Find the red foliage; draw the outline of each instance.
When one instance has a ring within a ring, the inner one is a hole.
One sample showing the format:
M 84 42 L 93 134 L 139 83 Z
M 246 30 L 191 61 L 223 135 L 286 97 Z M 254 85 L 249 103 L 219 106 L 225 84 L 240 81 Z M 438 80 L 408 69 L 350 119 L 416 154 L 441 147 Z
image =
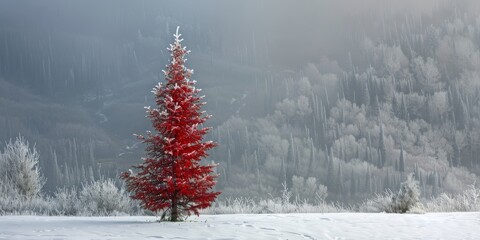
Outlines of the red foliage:
M 177 221 L 181 215 L 199 214 L 199 210 L 209 207 L 220 192 L 211 191 L 214 186 L 217 175 L 213 174 L 215 165 L 200 165 L 201 159 L 208 156 L 207 151 L 217 145 L 211 141 L 202 141 L 209 129 L 201 126 L 210 116 L 201 111 L 201 106 L 206 103 L 200 101 L 204 96 L 197 96 L 201 90 L 195 88 L 195 81 L 189 81 L 193 71 L 184 67 L 185 55 L 189 53 L 181 44 L 180 34 L 176 30 L 175 41 L 169 48 L 172 57 L 171 62 L 164 71 L 167 83 L 163 86 L 160 82 L 153 90 L 157 107 L 153 109 L 147 106 L 148 117 L 151 121 L 156 133 L 147 132 L 147 136 L 138 136 L 147 146 L 145 150 L 147 157 L 143 159 L 144 163 L 134 167 L 139 171 L 135 175 L 131 171 L 122 173 L 121 178 L 126 181 L 128 191 L 132 193 L 132 198 L 139 200 L 144 208 L 153 211 L 167 210 L 170 214 L 170 221 Z

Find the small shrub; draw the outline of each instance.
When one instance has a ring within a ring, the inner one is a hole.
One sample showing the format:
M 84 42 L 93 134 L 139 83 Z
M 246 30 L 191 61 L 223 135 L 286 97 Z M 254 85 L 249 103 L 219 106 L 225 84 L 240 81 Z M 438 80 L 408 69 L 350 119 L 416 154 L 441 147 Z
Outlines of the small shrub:
M 390 209 L 392 205 L 392 201 L 394 194 L 390 191 L 389 190 L 382 194 L 376 194 L 374 198 L 368 199 L 363 202 L 359 207 L 359 212 L 375 213 L 382 212 L 390 212 Z
M 237 198 L 233 199 L 229 198 L 223 201 L 218 201 L 209 208 L 202 211 L 203 214 L 253 214 L 276 213 L 315 213 L 338 212 L 345 212 L 353 210 L 339 204 L 325 203 L 326 191 L 326 187 L 322 185 L 315 186 L 316 202 L 314 203 L 310 200 L 302 199 L 297 196 L 292 201 L 292 193 L 288 188 L 284 182 L 279 197 L 272 197 L 267 199 L 263 199 L 258 202 L 248 198 Z M 312 179 L 311 182 L 315 182 Z
M 476 211 L 480 211 L 480 190 L 473 185 L 463 192 L 455 196 L 444 193 L 437 197 L 426 203 L 426 211 L 431 212 L 457 212 Z
M 12 186 L 10 185 L 0 185 L 0 215 L 19 215 L 23 214 L 38 215 L 50 215 L 55 213 L 52 211 L 53 207 L 51 203 L 51 199 L 47 198 L 43 198 L 39 196 L 26 199 L 25 197 L 20 195 L 17 191 L 8 190 L 4 189 Z
M 76 188 L 62 188 L 57 190 L 55 193 L 53 201 L 55 205 L 55 214 L 58 215 L 65 215 L 74 216 L 78 214 L 81 205 L 78 197 L 78 193 Z
M 399 213 L 405 213 L 415 208 L 415 212 L 420 212 L 421 207 L 419 202 L 420 192 L 417 183 L 414 179 L 412 174 L 408 176 L 406 181 L 401 184 L 400 190 L 396 194 L 388 190 L 383 194 L 377 194 L 374 198 L 364 201 L 359 207 L 359 212 L 376 212 Z
M 405 213 L 410 210 L 419 203 L 420 192 L 417 181 L 414 178 L 412 173 L 407 178 L 407 180 L 401 184 L 401 188 L 397 194 L 393 195 L 391 205 L 387 212 L 396 213 Z
M 129 212 L 131 208 L 131 204 L 129 199 L 124 190 L 116 187 L 113 181 L 109 179 L 110 180 L 100 180 L 92 183 L 83 187 L 82 191 L 79 194 L 79 200 L 82 207 L 79 212 L 83 215 L 110 215 L 125 214 Z

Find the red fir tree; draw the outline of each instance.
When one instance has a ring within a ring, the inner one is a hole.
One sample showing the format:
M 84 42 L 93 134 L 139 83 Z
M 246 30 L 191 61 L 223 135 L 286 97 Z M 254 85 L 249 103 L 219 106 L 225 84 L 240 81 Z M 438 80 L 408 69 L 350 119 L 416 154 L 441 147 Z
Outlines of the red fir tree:
M 146 144 L 146 155 L 143 163 L 134 167 L 139 170 L 136 175 L 131 171 L 122 173 L 121 178 L 125 180 L 128 190 L 134 199 L 140 200 L 142 207 L 155 212 L 162 211 L 170 216 L 169 221 L 179 221 L 183 215 L 199 214 L 199 210 L 209 207 L 220 193 L 212 191 L 217 176 L 214 172 L 215 164 L 207 165 L 200 165 L 201 159 L 208 156 L 207 151 L 215 146 L 215 142 L 202 140 L 209 129 L 201 125 L 210 117 L 200 107 L 206 103 L 200 101 L 204 96 L 197 96 L 201 89 L 194 88 L 196 81 L 189 81 L 194 70 L 188 69 L 184 66 L 185 60 L 185 55 L 189 53 L 181 44 L 182 40 L 177 29 L 174 43 L 170 45 L 171 61 L 164 72 L 167 81 L 165 85 L 159 83 L 153 90 L 157 107 L 153 109 L 146 107 L 148 116 L 156 132 L 154 133 L 147 131 L 147 136 L 136 136 Z

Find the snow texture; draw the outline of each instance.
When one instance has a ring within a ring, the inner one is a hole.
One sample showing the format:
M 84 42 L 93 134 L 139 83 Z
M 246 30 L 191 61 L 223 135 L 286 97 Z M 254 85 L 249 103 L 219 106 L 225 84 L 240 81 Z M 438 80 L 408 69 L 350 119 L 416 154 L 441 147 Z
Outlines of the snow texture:
M 449 213 L 407 214 L 335 213 L 326 214 L 275 214 L 253 215 L 204 215 L 198 218 L 192 218 L 185 222 L 156 222 L 156 217 L 48 217 L 26 216 L 6 216 L 0 217 L 0 239 L 14 240 L 19 239 L 33 239 L 37 240 L 50 239 L 149 239 L 313 239 L 448 239 L 480 239 L 480 213 Z

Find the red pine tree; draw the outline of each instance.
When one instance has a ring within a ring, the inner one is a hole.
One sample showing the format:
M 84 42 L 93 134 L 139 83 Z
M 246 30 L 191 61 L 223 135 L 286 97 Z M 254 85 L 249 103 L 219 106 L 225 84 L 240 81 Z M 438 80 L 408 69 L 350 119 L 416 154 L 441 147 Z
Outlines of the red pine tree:
M 156 133 L 147 132 L 147 136 L 136 136 L 147 144 L 146 151 L 147 157 L 143 159 L 145 163 L 135 166 L 139 173 L 135 174 L 131 171 L 122 173 L 121 178 L 126 181 L 128 191 L 132 193 L 132 198 L 140 200 L 142 207 L 155 212 L 162 210 L 170 216 L 169 221 L 178 221 L 183 215 L 199 214 L 199 210 L 209 207 L 220 192 L 214 192 L 210 189 L 214 188 L 216 175 L 212 173 L 216 165 L 201 165 L 200 160 L 208 155 L 207 151 L 217 145 L 211 141 L 202 141 L 209 129 L 201 126 L 210 116 L 201 111 L 201 106 L 206 104 L 200 100 L 204 97 L 196 95 L 202 90 L 195 88 L 196 81 L 189 81 L 194 70 L 188 69 L 184 66 L 185 60 L 185 55 L 189 53 L 181 44 L 182 40 L 177 29 L 174 43 L 170 45 L 171 61 L 164 72 L 167 83 L 163 86 L 160 82 L 153 90 L 157 106 L 154 110 L 147 106 L 147 116 L 151 121 Z

